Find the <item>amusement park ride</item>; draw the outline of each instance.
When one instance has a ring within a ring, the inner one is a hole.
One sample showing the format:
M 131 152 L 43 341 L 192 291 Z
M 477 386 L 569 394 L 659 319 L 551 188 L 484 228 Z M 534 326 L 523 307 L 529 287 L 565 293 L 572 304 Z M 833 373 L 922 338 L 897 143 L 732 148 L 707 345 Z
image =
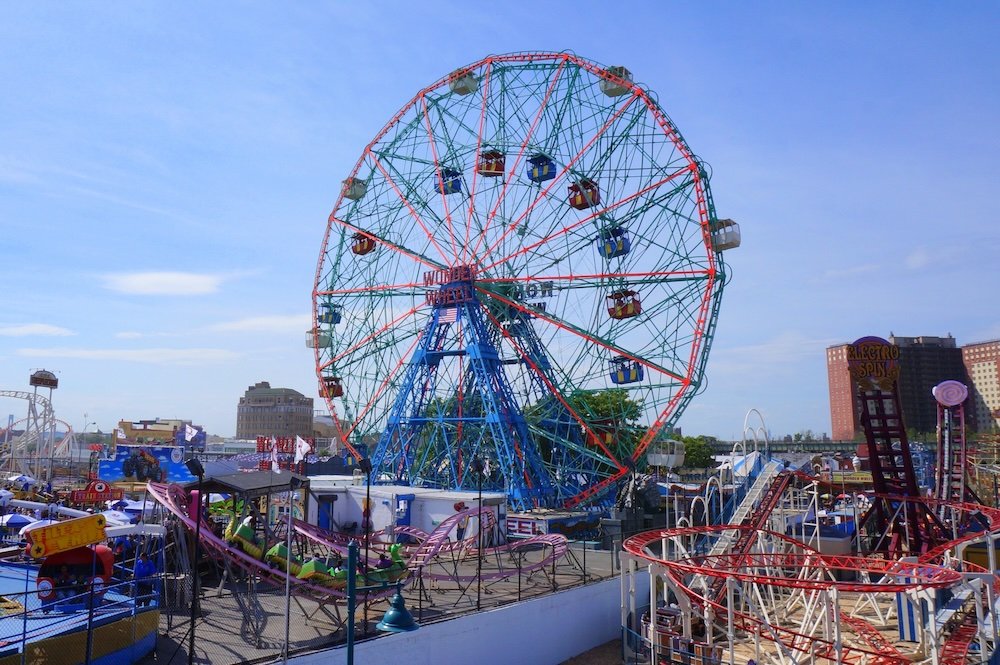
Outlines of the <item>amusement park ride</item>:
M 871 498 L 842 494 L 843 510 L 823 511 L 819 492 L 838 490 L 822 477 L 765 466 L 745 478 L 747 491 L 733 496 L 741 501 L 698 527 L 682 516 L 677 527 L 641 533 L 625 541 L 623 557 L 623 623 L 637 650 L 647 654 L 642 662 L 717 665 L 722 662 L 799 663 L 821 659 L 841 663 L 961 665 L 973 660 L 995 662 L 1000 594 L 995 542 L 1000 532 L 1000 510 L 982 505 L 968 486 L 968 452 L 963 433 L 966 386 L 956 381 L 945 381 L 933 389 L 939 412 L 937 479 L 934 496 L 923 496 L 917 486 L 898 398 L 898 349 L 884 340 L 868 336 L 848 347 L 848 358 L 866 438 L 873 490 Z M 636 597 L 636 577 L 647 572 L 653 581 L 644 614 Z M 830 535 L 850 543 L 849 554 L 830 551 Z
M 470 585 L 546 568 L 568 554 L 565 536 L 541 533 L 519 541 L 483 543 L 482 532 L 498 525 L 482 502 L 482 490 L 505 496 L 512 512 L 541 507 L 601 510 L 611 505 L 617 484 L 643 466 L 646 450 L 657 450 L 690 400 L 704 387 L 704 371 L 728 274 L 722 252 L 740 246 L 739 226 L 716 215 L 708 184 L 709 174 L 655 100 L 623 67 L 603 67 L 572 54 L 538 52 L 490 56 L 450 74 L 417 93 L 364 148 L 329 217 L 313 287 L 314 324 L 305 341 L 313 350 L 320 390 L 346 447 L 365 464 L 368 484 L 480 492 L 477 508 L 457 507 L 430 531 L 395 522 L 373 533 L 370 496 L 364 497 L 364 555 L 357 559 L 356 535 L 334 532 L 293 517 L 294 477 L 232 499 L 227 528 L 219 534 L 203 505 L 202 474 L 196 491 L 152 481 L 146 490 L 175 532 L 177 566 L 189 565 L 188 535 L 239 584 L 243 612 L 264 621 L 251 596 L 257 583 L 285 586 L 286 595 L 314 599 L 337 618 L 345 600 L 353 619 L 354 588 L 382 583 L 369 600 L 383 599 L 414 579 Z M 947 380 L 934 390 L 940 416 L 934 496 L 921 495 L 898 397 L 898 348 L 870 336 L 849 346 L 848 359 L 866 441 L 873 490 L 864 496 L 843 493 L 841 510 L 820 502 L 838 489 L 826 478 L 797 471 L 741 444 L 740 465 L 706 483 L 700 509 L 668 516 L 670 527 L 632 535 L 621 546 L 623 650 L 654 665 L 793 664 L 826 660 L 841 665 L 965 665 L 971 660 L 996 662 L 1000 589 L 994 541 L 1000 533 L 1000 510 L 982 505 L 968 482 L 969 453 L 964 434 L 965 385 Z M 285 533 L 256 523 L 252 505 L 272 490 L 289 495 Z M 457 562 L 471 552 L 478 559 L 475 574 Z M 648 600 L 636 592 L 644 575 L 650 577 Z M 848 546 L 846 552 L 829 550 L 831 539 Z M 525 568 L 519 556 L 536 553 Z
M 52 391 L 58 387 L 58 377 L 48 370 L 37 370 L 31 374 L 29 382 L 32 392 L 0 390 L 0 398 L 24 400 L 28 406 L 26 417 L 15 421 L 12 415 L 5 428 L 0 428 L 0 471 L 12 474 L 22 474 L 36 478 L 51 478 L 52 468 L 55 463 L 68 461 L 77 446 L 72 426 L 56 417 L 52 404 Z M 64 432 L 63 438 L 56 442 L 57 428 Z M 47 396 L 38 393 L 40 388 L 49 390 Z
M 339 437 L 359 458 L 370 457 L 374 482 L 468 491 L 481 481 L 485 490 L 505 492 L 513 510 L 541 507 L 609 507 L 616 483 L 643 463 L 644 452 L 667 432 L 702 385 L 727 272 L 722 252 L 740 245 L 739 225 L 717 217 L 709 188 L 709 167 L 696 157 L 649 90 L 636 83 L 625 67 L 603 67 L 570 53 L 533 52 L 491 56 L 455 71 L 417 93 L 364 148 L 329 217 L 313 291 L 315 326 L 306 336 L 314 352 L 321 394 L 335 415 Z M 485 478 L 471 472 L 473 459 L 482 462 Z

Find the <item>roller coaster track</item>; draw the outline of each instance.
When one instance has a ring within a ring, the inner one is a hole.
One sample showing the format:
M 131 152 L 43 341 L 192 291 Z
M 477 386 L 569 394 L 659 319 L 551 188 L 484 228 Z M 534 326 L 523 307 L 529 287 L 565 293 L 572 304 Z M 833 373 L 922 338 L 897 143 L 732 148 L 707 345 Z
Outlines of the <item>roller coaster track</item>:
M 222 557 L 246 573 L 275 586 L 284 586 L 288 581 L 291 594 L 309 598 L 320 603 L 335 603 L 347 600 L 347 591 L 314 584 L 287 573 L 232 547 L 224 540 L 213 533 L 210 525 L 206 524 L 203 519 L 202 527 L 199 531 L 201 545 L 211 554 Z M 187 494 L 179 485 L 167 485 L 159 483 L 148 483 L 147 487 L 150 497 L 166 509 L 184 525 L 193 534 L 196 530 L 196 522 L 187 513 Z M 369 593 L 372 598 L 387 597 L 396 591 L 394 586 L 386 589 Z
M 792 472 L 782 471 L 775 477 L 752 513 L 744 519 L 740 525 L 748 528 L 740 530 L 737 538 L 730 551 L 736 556 L 741 558 L 748 554 L 752 547 L 756 532 L 765 527 L 771 515 L 780 502 L 783 494 L 787 488 L 793 476 Z M 717 578 L 713 584 L 711 592 L 716 603 L 722 603 L 725 599 L 726 593 L 725 582 L 724 578 Z
M 406 536 L 418 542 L 408 547 L 410 554 L 407 565 L 412 577 L 420 573 L 425 579 L 466 583 L 477 580 L 477 575 L 459 573 L 455 558 L 468 554 L 470 558 L 477 558 L 478 531 L 474 529 L 468 537 L 454 541 L 449 539 L 459 524 L 483 515 L 483 532 L 491 532 L 495 524 L 495 516 L 490 508 L 471 508 L 448 516 L 430 534 L 413 526 L 398 526 L 393 529 L 394 536 Z M 483 548 L 482 558 L 491 562 L 490 569 L 482 571 L 482 579 L 491 581 L 505 579 L 520 573 L 530 573 L 547 567 L 565 556 L 568 550 L 568 542 L 565 536 L 558 534 L 541 534 L 495 547 Z M 337 551 L 343 551 L 345 536 L 298 520 L 293 520 L 293 529 L 312 541 Z M 516 565 L 504 563 L 504 555 L 515 556 L 547 547 L 546 555 L 539 560 Z M 385 541 L 376 541 L 375 551 L 386 549 Z M 448 572 L 436 572 L 435 563 Z
M 951 588 L 963 581 L 963 574 L 943 565 L 944 555 L 960 545 L 997 537 L 1000 533 L 1000 510 L 968 502 L 963 503 L 892 495 L 877 497 L 896 504 L 921 503 L 925 512 L 936 512 L 943 507 L 954 513 L 964 512 L 982 521 L 984 529 L 969 532 L 925 552 L 913 563 L 878 557 L 835 556 L 824 555 L 789 537 L 766 529 L 767 505 L 778 505 L 773 493 L 768 493 L 753 516 L 742 524 L 653 531 L 636 535 L 625 542 L 626 552 L 665 566 L 665 576 L 696 605 L 718 617 L 728 616 L 726 580 L 733 579 L 743 585 L 801 590 L 806 593 L 813 593 L 836 587 L 840 592 L 893 594 L 915 589 Z M 902 653 L 869 621 L 836 609 L 840 623 L 854 634 L 853 642 L 830 640 L 766 620 L 766 613 L 742 609 L 733 613 L 733 628 L 780 643 L 787 654 L 789 650 L 852 665 L 901 665 L 912 662 L 911 657 Z M 950 631 L 938 645 L 939 665 L 965 665 L 980 630 L 975 611 L 965 606 L 956 621 L 949 622 Z M 726 555 L 660 557 L 661 543 L 675 539 L 679 544 L 689 539 L 733 530 L 741 532 L 733 549 Z M 836 581 L 831 572 L 835 570 L 865 571 L 874 582 L 856 581 Z M 761 547 L 754 551 L 754 533 L 768 536 L 771 543 L 786 542 L 784 553 Z M 718 580 L 707 589 L 692 582 L 701 575 Z M 964 572 L 987 573 L 983 568 L 964 561 Z M 1000 577 L 995 576 L 990 585 L 1000 593 Z M 778 480 L 771 484 L 778 496 Z

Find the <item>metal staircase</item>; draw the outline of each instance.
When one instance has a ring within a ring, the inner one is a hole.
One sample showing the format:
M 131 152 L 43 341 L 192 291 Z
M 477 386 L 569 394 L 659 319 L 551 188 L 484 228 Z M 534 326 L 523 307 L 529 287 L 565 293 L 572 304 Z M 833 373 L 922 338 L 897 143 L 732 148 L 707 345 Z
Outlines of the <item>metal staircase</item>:
M 745 518 L 742 524 L 752 528 L 740 530 L 738 537 L 730 550 L 730 554 L 742 556 L 748 553 L 753 544 L 756 531 L 764 527 L 770 518 L 772 513 L 780 502 L 783 495 L 791 480 L 793 474 L 785 471 L 778 474 L 767 487 L 752 513 Z M 713 584 L 709 595 L 718 605 L 726 601 L 726 584 L 724 579 L 718 577 Z
M 775 477 L 779 474 L 783 466 L 782 462 L 772 461 L 766 464 L 729 520 L 729 524 L 742 525 L 771 486 Z M 726 531 L 715 543 L 708 554 L 715 556 L 727 553 L 738 538 L 736 531 Z
M 920 496 L 913 465 L 896 384 L 894 381 L 890 390 L 857 388 L 861 407 L 861 420 L 868 445 L 869 463 L 873 479 L 873 489 L 878 497 L 863 521 L 875 534 L 889 534 L 888 538 L 882 537 L 880 549 L 896 556 L 911 555 L 925 551 L 938 541 L 940 523 L 923 503 L 894 500 L 893 497 L 907 498 Z

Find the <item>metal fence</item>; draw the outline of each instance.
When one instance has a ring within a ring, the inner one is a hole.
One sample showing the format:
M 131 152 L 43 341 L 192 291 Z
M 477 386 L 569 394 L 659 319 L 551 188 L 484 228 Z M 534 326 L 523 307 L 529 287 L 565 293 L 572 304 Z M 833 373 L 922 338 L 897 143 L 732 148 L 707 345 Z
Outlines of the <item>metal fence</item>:
M 12 662 L 18 659 L 25 665 L 43 665 L 48 662 L 65 662 L 64 648 L 78 648 L 81 662 L 89 663 L 93 659 L 137 645 L 147 636 L 154 641 L 159 593 L 158 580 L 150 578 L 148 588 L 134 580 L 106 586 L 85 584 L 56 586 L 52 593 L 27 588 L 23 592 L 0 595 L 0 653 Z M 33 580 L 30 568 L 24 568 L 26 587 Z M 75 637 L 63 640 L 58 638 L 74 632 Z
M 219 665 L 274 662 L 281 658 L 286 644 L 290 654 L 303 653 L 346 643 L 347 600 L 322 604 L 296 595 L 286 596 L 283 587 L 263 584 L 256 579 L 235 575 L 220 562 L 215 567 L 202 566 L 200 610 L 193 621 L 195 662 Z M 479 610 L 490 609 L 552 592 L 617 576 L 617 552 L 600 547 L 600 541 L 570 541 L 566 556 L 542 567 L 531 567 L 545 554 L 540 551 L 523 551 L 503 562 L 512 573 L 504 579 L 454 581 L 426 578 L 421 575 L 411 578 L 402 592 L 407 607 L 418 623 L 424 625 Z M 191 635 L 190 580 L 185 576 L 169 574 L 164 577 L 159 638 L 155 662 L 159 665 L 187 663 Z M 385 599 L 365 603 L 364 593 L 359 593 L 355 637 L 359 640 L 377 636 L 376 624 L 382 619 L 389 605 Z M 468 556 L 448 563 L 459 577 L 466 577 L 487 563 Z M 614 547 L 620 547 L 620 536 L 615 536 Z

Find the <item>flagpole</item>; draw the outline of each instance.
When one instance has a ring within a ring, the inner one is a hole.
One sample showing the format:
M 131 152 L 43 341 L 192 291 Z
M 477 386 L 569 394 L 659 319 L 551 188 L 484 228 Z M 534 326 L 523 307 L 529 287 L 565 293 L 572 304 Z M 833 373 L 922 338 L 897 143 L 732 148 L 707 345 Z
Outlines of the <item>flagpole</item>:
M 294 472 L 290 471 L 291 475 L 289 479 L 287 527 L 285 596 L 285 633 L 283 663 L 287 665 L 289 654 L 290 628 L 290 599 L 293 521 L 294 494 L 298 484 L 298 479 L 294 476 Z M 294 464 L 298 464 L 304 460 L 308 445 L 300 436 L 296 435 L 294 446 Z
M 285 596 L 285 634 L 283 663 L 287 665 L 288 661 L 289 653 L 290 615 L 290 588 L 292 552 L 292 518 L 294 491 L 294 479 L 290 478 L 289 482 L 288 501 L 286 565 Z

